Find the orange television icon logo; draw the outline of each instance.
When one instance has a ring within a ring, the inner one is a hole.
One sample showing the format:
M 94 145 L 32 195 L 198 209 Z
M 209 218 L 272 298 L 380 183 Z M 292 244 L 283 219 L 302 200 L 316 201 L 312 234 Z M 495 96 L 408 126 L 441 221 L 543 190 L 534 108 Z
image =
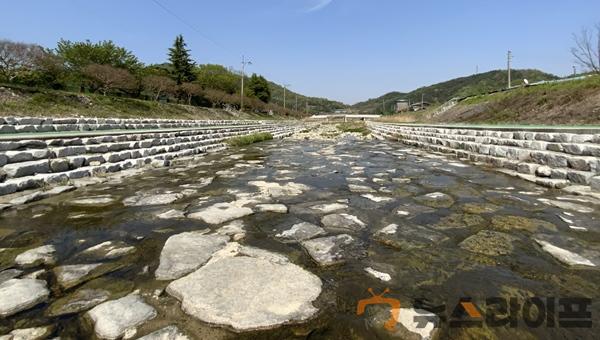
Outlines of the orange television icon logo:
M 365 311 L 366 307 L 369 305 L 376 305 L 380 304 L 389 305 L 391 309 L 390 311 L 391 315 L 389 319 L 385 322 L 384 327 L 389 331 L 393 331 L 398 321 L 400 309 L 401 304 L 399 300 L 392 298 L 387 298 L 382 296 L 390 291 L 387 287 L 380 295 L 375 295 L 372 288 L 368 288 L 368 290 L 372 296 L 372 297 L 366 299 L 362 299 L 358 301 L 357 309 L 356 314 L 361 316 Z

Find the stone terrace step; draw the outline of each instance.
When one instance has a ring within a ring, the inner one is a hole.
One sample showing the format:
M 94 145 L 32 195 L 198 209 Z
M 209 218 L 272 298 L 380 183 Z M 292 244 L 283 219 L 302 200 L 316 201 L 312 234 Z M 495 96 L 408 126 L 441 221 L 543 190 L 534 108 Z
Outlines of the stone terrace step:
M 2 179 L 0 186 L 0 196 L 49 184 L 55 184 L 74 179 L 109 172 L 113 172 L 144 165 L 157 160 L 168 160 L 177 157 L 193 155 L 225 147 L 224 141 L 229 138 L 260 132 L 270 132 L 276 139 L 291 135 L 301 127 L 296 125 L 278 124 L 255 124 L 243 127 L 180 131 L 165 133 L 151 133 L 58 140 L 4 142 L 3 148 L 14 149 L 0 153 L 0 161 L 4 162 L 0 172 Z M 53 145 L 70 145 L 56 147 Z
M 368 123 L 375 136 L 382 138 L 397 140 L 407 144 L 440 152 L 456 154 L 458 157 L 491 164 L 498 167 L 509 169 L 522 178 L 534 181 L 539 184 L 554 187 L 565 187 L 571 183 L 589 185 L 596 182 L 600 169 L 600 158 L 594 155 L 599 146 L 595 135 L 582 135 L 559 133 L 549 133 L 520 131 L 514 132 L 457 129 L 405 126 L 392 124 Z M 539 140 L 566 141 L 576 141 L 581 143 L 574 144 L 569 142 L 559 143 L 539 142 Z M 548 151 L 548 146 L 553 144 L 562 145 L 562 149 L 557 148 L 553 151 Z M 580 147 L 579 151 L 574 152 L 575 146 Z M 591 154 L 591 156 L 581 156 L 576 154 Z

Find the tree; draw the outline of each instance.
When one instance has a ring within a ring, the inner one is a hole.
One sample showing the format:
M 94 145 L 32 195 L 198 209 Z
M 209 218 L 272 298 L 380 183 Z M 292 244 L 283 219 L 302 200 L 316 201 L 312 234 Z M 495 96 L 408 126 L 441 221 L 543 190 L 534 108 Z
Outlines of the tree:
M 576 60 L 584 69 L 600 74 L 600 23 L 597 23 L 591 33 L 588 28 L 583 28 L 580 35 L 574 34 L 573 37 L 576 46 L 571 49 L 572 54 Z
M 157 102 L 162 94 L 170 92 L 174 92 L 176 86 L 176 82 L 170 78 L 165 76 L 152 75 L 142 78 L 142 84 L 145 90 L 149 91 L 149 92 L 153 93 L 155 102 L 156 100 Z
M 31 70 L 34 66 L 34 60 L 43 52 L 43 48 L 37 45 L 14 42 L 7 40 L 0 40 L 0 79 L 10 82 L 16 77 L 19 71 L 24 70 Z
M 248 84 L 249 95 L 257 98 L 263 102 L 268 103 L 271 98 L 271 94 L 268 82 L 263 76 L 259 76 L 253 73 Z
M 191 101 L 194 96 L 199 96 L 203 94 L 203 91 L 201 86 L 197 84 L 193 83 L 184 83 L 179 86 L 181 87 L 180 88 L 181 92 L 185 94 L 187 98 L 187 101 L 188 105 L 191 105 Z
M 91 64 L 86 66 L 82 69 L 82 73 L 94 83 L 105 96 L 109 91 L 114 89 L 129 90 L 135 89 L 137 84 L 136 79 L 130 72 L 125 69 L 117 68 L 109 65 Z
M 211 64 L 206 64 L 204 65 L 200 65 L 195 68 L 195 72 L 197 80 L 196 83 L 200 84 L 205 89 L 213 89 L 223 91 L 230 94 L 234 94 L 239 91 L 240 81 L 240 77 L 221 65 Z
M 133 53 L 122 47 L 115 45 L 111 40 L 94 43 L 88 40 L 81 42 L 73 42 L 61 39 L 58 43 L 56 50 L 57 54 L 65 60 L 68 67 L 76 71 L 88 65 L 92 64 L 109 65 L 116 68 L 121 68 L 135 73 L 142 67 L 141 63 Z
M 186 48 L 186 44 L 183 39 L 183 35 L 178 35 L 175 40 L 172 48 L 169 48 L 169 59 L 171 64 L 173 68 L 172 75 L 177 84 L 180 85 L 185 82 L 190 82 L 195 80 L 195 76 L 193 72 L 194 64 L 190 56 L 189 52 Z

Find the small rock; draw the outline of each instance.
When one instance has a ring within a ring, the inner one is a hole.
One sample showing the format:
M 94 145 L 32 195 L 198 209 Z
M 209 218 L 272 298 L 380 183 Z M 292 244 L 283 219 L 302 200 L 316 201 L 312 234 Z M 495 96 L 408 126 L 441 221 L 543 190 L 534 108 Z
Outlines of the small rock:
M 243 217 L 249 215 L 253 213 L 252 209 L 245 207 L 241 207 L 237 205 L 233 202 L 227 203 L 217 203 L 213 205 L 195 212 L 191 213 L 187 215 L 188 218 L 204 220 L 203 221 L 210 224 L 220 224 L 225 222 Z
M 402 250 L 415 249 L 429 247 L 447 240 L 447 238 L 444 234 L 416 224 L 405 224 L 401 225 L 391 224 L 376 232 L 373 237 L 376 240 L 382 243 Z
M 158 214 L 157 217 L 161 219 L 180 219 L 185 218 L 185 216 L 184 212 L 179 210 L 173 209 L 172 209 L 162 213 Z
M 283 204 L 259 204 L 254 207 L 260 212 L 267 212 L 282 213 L 284 214 L 288 212 L 288 208 Z
M 374 193 L 377 191 L 376 190 L 368 186 L 352 184 L 348 184 L 348 187 L 351 192 L 358 193 Z
M 297 196 L 311 189 L 309 186 L 302 184 L 290 182 L 283 184 L 273 182 L 259 181 L 252 181 L 247 184 L 253 186 L 258 187 L 260 191 L 263 196 L 268 197 L 276 198 L 290 196 Z
M 91 196 L 83 198 L 75 199 L 66 202 L 67 204 L 75 206 L 93 206 L 102 207 L 110 205 L 115 202 L 115 198 L 109 195 L 97 195 L 95 196 Z
M 373 277 L 385 282 L 387 282 L 391 280 L 391 275 L 383 272 L 380 272 L 370 267 L 367 267 L 363 269 Z
M 345 204 L 336 203 L 332 203 L 330 204 L 321 204 L 312 206 L 311 209 L 314 210 L 319 211 L 323 213 L 330 213 L 339 210 L 347 209 L 349 205 Z
M 180 193 L 165 193 L 161 194 L 147 193 L 143 193 L 136 196 L 129 197 L 122 201 L 125 206 L 142 206 L 159 205 L 163 205 L 170 204 L 182 198 L 184 195 Z
M 38 304 L 46 301 L 50 293 L 46 286 L 46 282 L 41 280 L 29 279 L 11 279 L 0 284 L 0 317 L 6 317 L 35 306 Z
M 317 236 L 323 235 L 326 233 L 324 229 L 318 226 L 311 223 L 306 222 L 302 222 L 293 225 L 290 229 L 284 231 L 276 235 L 276 237 L 288 240 L 288 241 L 297 242 L 302 241 L 313 238 Z
M 357 216 L 341 213 L 343 214 L 332 214 L 324 216 L 321 220 L 322 225 L 326 228 L 334 230 L 349 231 L 358 231 L 362 230 L 366 228 L 366 224 L 356 217 Z
M 454 203 L 454 199 L 450 196 L 446 194 L 439 192 L 435 192 L 414 198 L 418 201 L 428 206 L 436 208 L 447 208 L 451 207 Z
M 349 246 L 354 242 L 354 238 L 352 236 L 345 234 L 340 234 L 340 235 L 325 237 L 304 241 L 301 244 L 306 250 L 315 262 L 322 266 L 328 266 L 344 262 L 347 256 L 346 251 Z
M 151 333 L 145 336 L 139 338 L 138 340 L 190 340 L 187 336 L 181 332 L 177 326 L 168 326 Z
M 15 259 L 16 264 L 23 267 L 32 267 L 37 265 L 44 264 L 50 265 L 55 263 L 56 259 L 55 257 L 56 251 L 55 247 L 52 245 L 45 245 L 40 247 L 32 249 L 18 255 Z
M 393 198 L 389 197 L 376 196 L 371 194 L 363 194 L 361 196 L 370 200 L 378 203 L 383 202 L 389 202 L 394 200 Z
M 156 310 L 151 306 L 145 303 L 143 299 L 137 294 L 131 294 L 120 299 L 105 302 L 95 307 L 86 314 L 93 322 L 96 335 L 100 338 L 105 339 L 117 339 L 124 335 L 125 333 L 134 329 L 157 316 Z
M 81 256 L 90 257 L 96 259 L 106 259 L 106 260 L 119 258 L 125 255 L 132 253 L 136 251 L 135 247 L 129 245 L 121 241 L 107 241 L 86 249 L 79 254 Z

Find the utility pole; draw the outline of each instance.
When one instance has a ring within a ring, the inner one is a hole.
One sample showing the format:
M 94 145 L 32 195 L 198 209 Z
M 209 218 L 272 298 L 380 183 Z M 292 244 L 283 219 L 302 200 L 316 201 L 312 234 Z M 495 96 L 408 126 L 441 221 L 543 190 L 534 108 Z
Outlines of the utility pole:
M 244 93 L 244 84 L 245 70 L 245 66 L 247 65 L 251 65 L 252 63 L 250 60 L 246 61 L 244 55 L 242 55 L 242 66 L 241 85 L 241 102 L 240 111 L 243 111 Z
M 511 87 L 511 68 L 512 52 L 509 50 L 507 53 L 507 62 L 508 80 L 508 89 L 512 88 Z
M 298 111 L 298 95 L 296 92 L 295 97 L 295 111 Z
M 287 87 L 292 86 L 289 84 L 283 84 L 284 91 L 283 96 L 283 104 L 285 110 L 286 108 L 286 93 Z
M 476 73 L 476 76 L 479 72 L 478 69 L 478 65 L 476 65 L 475 75 Z
M 576 70 L 576 66 L 575 65 L 571 66 L 573 67 L 573 75 L 575 76 L 577 74 Z

